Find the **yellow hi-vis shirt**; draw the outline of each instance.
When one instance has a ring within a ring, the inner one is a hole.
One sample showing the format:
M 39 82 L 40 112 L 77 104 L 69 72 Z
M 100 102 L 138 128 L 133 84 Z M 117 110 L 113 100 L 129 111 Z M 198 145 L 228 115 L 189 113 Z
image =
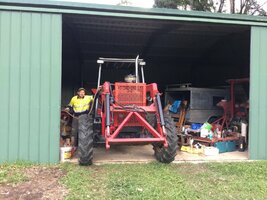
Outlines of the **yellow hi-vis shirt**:
M 73 109 L 74 113 L 78 113 L 77 114 L 85 112 L 89 110 L 90 102 L 93 101 L 93 96 L 89 95 L 85 95 L 84 98 L 79 98 L 78 96 L 74 96 L 71 100 L 69 104 Z

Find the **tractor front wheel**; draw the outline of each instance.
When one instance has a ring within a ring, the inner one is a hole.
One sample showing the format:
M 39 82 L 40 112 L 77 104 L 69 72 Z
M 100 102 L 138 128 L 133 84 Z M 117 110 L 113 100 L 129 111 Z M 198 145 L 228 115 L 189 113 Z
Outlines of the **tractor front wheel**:
M 174 160 L 177 153 L 178 145 L 178 139 L 175 125 L 170 115 L 166 113 L 165 112 L 164 117 L 166 133 L 166 137 L 168 145 L 168 147 L 166 148 L 162 145 L 164 144 L 153 144 L 153 147 L 156 159 L 160 162 L 165 163 L 170 163 Z
M 78 141 L 79 160 L 79 164 L 82 165 L 90 165 L 92 164 L 93 154 L 93 120 L 92 116 L 85 114 L 80 116 L 79 115 L 78 124 L 78 136 L 79 134 Z

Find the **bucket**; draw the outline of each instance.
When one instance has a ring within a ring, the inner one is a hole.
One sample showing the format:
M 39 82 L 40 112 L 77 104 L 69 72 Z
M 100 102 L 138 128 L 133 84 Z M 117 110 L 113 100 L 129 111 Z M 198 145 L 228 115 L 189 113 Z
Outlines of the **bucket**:
M 72 153 L 72 147 L 61 147 L 60 150 L 60 161 L 63 162 L 67 161 L 67 160 L 71 159 Z

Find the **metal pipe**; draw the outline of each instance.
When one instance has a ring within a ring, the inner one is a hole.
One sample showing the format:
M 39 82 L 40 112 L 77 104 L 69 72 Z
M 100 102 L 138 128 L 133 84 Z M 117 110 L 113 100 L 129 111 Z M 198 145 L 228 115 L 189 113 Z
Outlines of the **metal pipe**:
M 135 69 L 136 83 L 140 82 L 139 81 L 138 72 L 138 64 L 139 54 L 136 58 L 135 63 Z
M 106 105 L 106 126 L 110 126 L 110 95 L 108 92 L 105 96 L 106 103 L 105 107 Z
M 97 86 L 97 90 L 98 89 L 100 85 L 100 81 L 101 75 L 102 64 L 99 64 L 98 78 Z
M 142 77 L 142 83 L 146 83 L 145 82 L 144 72 L 143 65 L 141 65 L 141 69 Z
M 106 103 L 105 107 L 106 105 L 106 133 L 108 137 L 110 134 L 110 95 L 108 92 L 105 96 Z
M 165 126 L 165 124 L 164 120 L 162 107 L 159 93 L 157 94 L 156 95 L 156 100 L 159 114 L 160 120 L 160 122 L 161 126 Z
M 231 111 L 230 115 L 231 113 L 231 120 L 234 116 L 235 105 L 235 101 L 234 86 L 234 81 L 230 81 L 230 96 L 231 108 L 230 113 Z
M 131 63 L 135 63 L 136 61 L 136 59 L 132 59 L 118 58 L 106 58 L 100 57 L 99 60 L 103 62 L 116 62 Z M 139 62 L 143 62 L 143 59 L 138 59 Z

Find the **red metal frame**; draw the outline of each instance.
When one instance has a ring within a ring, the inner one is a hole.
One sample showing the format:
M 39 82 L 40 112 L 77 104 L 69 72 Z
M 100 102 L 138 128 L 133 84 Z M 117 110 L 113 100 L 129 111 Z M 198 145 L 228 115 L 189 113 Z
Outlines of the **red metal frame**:
M 126 105 L 130 103 L 139 106 L 145 106 L 146 104 L 146 84 L 144 83 L 115 83 L 115 88 L 114 92 L 115 102 L 120 102 L 121 105 Z
M 230 101 L 223 100 L 218 103 L 217 106 L 219 106 L 223 108 L 224 112 L 223 116 L 212 123 L 213 127 L 216 128 L 217 128 L 221 131 L 222 131 L 224 127 L 228 127 L 231 121 L 235 116 L 236 115 L 235 104 L 235 95 L 234 88 L 236 84 L 249 83 L 249 78 L 244 78 L 240 79 L 230 79 L 226 81 L 230 84 Z
M 235 95 L 234 88 L 236 84 L 249 83 L 249 78 L 244 78 L 240 79 L 230 79 L 226 81 L 230 84 L 230 96 L 231 108 L 230 113 L 231 111 L 231 118 L 233 118 L 235 114 Z
M 231 102 L 227 102 L 226 100 L 222 100 L 216 105 L 222 107 L 224 111 L 224 112 L 223 116 L 212 123 L 213 127 L 213 129 L 214 129 L 218 128 L 221 132 L 225 126 L 228 128 L 231 120 L 232 119 L 231 114 Z
M 115 143 L 148 143 L 157 142 L 161 143 L 166 147 L 168 146 L 165 134 L 159 122 L 158 111 L 155 102 L 155 97 L 158 92 L 157 86 L 155 83 L 147 85 L 144 83 L 115 83 L 115 90 L 113 91 L 115 102 L 111 102 L 110 107 L 110 113 L 113 119 L 109 128 L 106 125 L 107 108 L 102 109 L 101 115 L 102 119 L 102 134 L 106 140 L 106 149 L 110 149 L 110 144 Z M 123 128 L 128 126 L 135 127 L 142 127 L 151 133 L 152 137 L 148 138 L 118 138 L 118 135 L 122 132 Z M 157 118 L 157 123 L 155 128 L 153 127 L 146 121 L 145 116 L 146 113 L 154 113 Z M 102 87 L 102 91 L 101 100 L 103 105 L 105 105 L 105 94 L 111 94 L 110 87 L 110 83 L 105 82 Z M 154 102 L 150 105 L 146 105 L 146 96 L 148 92 Z M 138 109 L 136 110 L 132 109 L 124 109 L 123 105 L 127 105 L 128 104 L 135 105 Z M 120 98 L 124 99 L 120 102 Z M 127 91 L 127 87 L 130 89 Z

